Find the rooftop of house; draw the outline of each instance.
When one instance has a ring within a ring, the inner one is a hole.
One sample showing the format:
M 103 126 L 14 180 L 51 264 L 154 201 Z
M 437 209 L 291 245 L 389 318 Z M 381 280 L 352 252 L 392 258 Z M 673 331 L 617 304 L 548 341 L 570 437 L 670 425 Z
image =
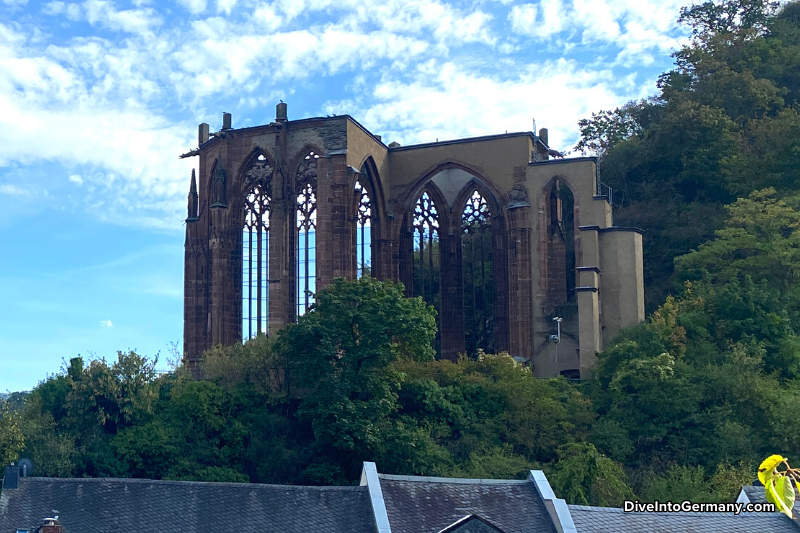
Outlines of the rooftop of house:
M 556 529 L 534 484 L 529 481 L 438 478 L 407 476 L 379 475 L 380 483 L 392 533 L 436 533 L 468 515 L 478 515 L 502 531 L 525 533 L 555 533 Z
M 20 529 L 34 530 L 56 509 L 66 533 L 86 532 L 99 533 L 111 532 L 156 531 L 163 533 L 219 532 L 254 533 L 308 533 L 312 531 L 366 533 L 375 532 L 367 487 L 313 487 L 234 483 L 221 483 L 147 480 L 141 479 L 68 479 L 31 477 L 20 479 L 18 489 L 5 489 L 0 496 L 0 533 L 12 533 Z
M 779 513 L 626 512 L 622 509 L 571 505 L 556 497 L 542 471 L 531 471 L 527 481 L 441 478 L 379 474 L 374 463 L 365 463 L 359 487 L 319 487 L 131 479 L 75 479 L 20 477 L 18 467 L 7 468 L 0 497 L 0 533 L 37 530 L 46 518 L 59 514 L 58 525 L 41 529 L 50 533 L 118 533 L 122 531 L 276 533 L 597 533 L 625 532 L 692 533 L 769 531 L 779 533 L 800 532 L 799 524 Z
M 629 533 L 739 533 L 752 532 L 797 533 L 800 529 L 796 523 L 781 513 L 744 513 L 740 514 L 713 512 L 627 512 L 619 508 L 596 507 L 573 505 L 568 506 L 578 532 L 583 533 L 614 533 L 622 531 Z

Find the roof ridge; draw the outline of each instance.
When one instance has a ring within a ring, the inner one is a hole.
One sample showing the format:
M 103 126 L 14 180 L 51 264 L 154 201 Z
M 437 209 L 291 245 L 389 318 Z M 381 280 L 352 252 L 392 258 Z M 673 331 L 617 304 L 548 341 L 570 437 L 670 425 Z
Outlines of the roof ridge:
M 346 485 L 313 486 L 236 482 L 221 482 L 178 480 L 160 480 L 145 478 L 69 478 L 47 477 L 31 477 L 19 479 L 21 483 L 26 481 L 31 482 L 35 481 L 53 483 L 88 483 L 104 482 L 126 484 L 154 484 L 205 485 L 217 487 L 234 486 L 257 488 L 267 488 L 279 490 L 290 489 L 333 490 L 349 490 L 360 491 L 365 489 L 365 487 Z
M 503 485 L 501 484 L 512 485 L 522 485 L 531 483 L 527 480 L 507 480 L 485 479 L 457 478 L 418 476 L 395 475 L 389 474 L 378 474 L 379 479 L 383 480 L 392 481 L 426 482 L 437 483 L 462 484 Z
M 519 131 L 517 132 L 493 134 L 477 136 L 451 139 L 447 140 L 428 142 L 391 147 L 389 151 L 404 151 L 419 148 L 425 148 L 435 146 L 441 146 L 451 144 L 458 144 L 488 140 L 526 136 L 534 139 L 534 133 L 529 131 Z

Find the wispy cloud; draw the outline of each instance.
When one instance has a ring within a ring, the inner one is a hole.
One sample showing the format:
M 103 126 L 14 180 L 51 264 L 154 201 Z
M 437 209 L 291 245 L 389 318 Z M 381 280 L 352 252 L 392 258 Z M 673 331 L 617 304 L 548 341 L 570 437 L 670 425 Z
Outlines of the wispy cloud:
M 10 7 L 5 11 L 27 9 L 26 16 L 0 18 L 0 126 L 0 193 L 23 199 L 27 185 L 3 182 L 3 168 L 51 162 L 48 184 L 70 186 L 71 200 L 103 221 L 153 227 L 179 229 L 191 162 L 175 157 L 192 146 L 197 122 L 214 122 L 221 105 L 238 107 L 237 124 L 266 123 L 262 107 L 290 94 L 306 116 L 332 110 L 354 114 L 368 125 L 405 142 L 528 128 L 531 116 L 550 128 L 554 142 L 571 142 L 577 119 L 596 109 L 612 107 L 653 87 L 654 76 L 642 77 L 637 72 L 675 48 L 686 33 L 674 28 L 679 6 L 686 0 L 542 0 L 514 5 L 504 2 L 451 3 L 439 0 L 185 0 L 170 8 L 140 0 L 125 8 L 113 0 L 53 1 L 40 6 Z
M 533 118 L 542 126 L 549 126 L 552 146 L 565 147 L 574 142 L 576 132 L 570 126 L 597 108 L 622 104 L 629 99 L 641 96 L 641 87 L 630 80 L 617 78 L 612 70 L 589 70 L 573 61 L 558 60 L 525 69 L 505 78 L 482 76 L 452 63 L 431 61 L 418 67 L 412 80 L 404 80 L 388 75 L 375 86 L 370 99 L 361 102 L 349 101 L 329 104 L 328 111 L 339 113 L 354 108 L 365 124 L 388 139 L 406 143 L 433 141 L 437 138 L 454 138 L 487 134 L 531 130 Z
M 0 194 L 3 194 L 11 196 L 24 197 L 32 196 L 30 191 L 13 184 L 0 184 Z
M 114 325 L 110 319 L 106 319 L 108 320 L 104 320 L 100 321 L 101 326 L 105 327 L 110 328 L 114 327 Z

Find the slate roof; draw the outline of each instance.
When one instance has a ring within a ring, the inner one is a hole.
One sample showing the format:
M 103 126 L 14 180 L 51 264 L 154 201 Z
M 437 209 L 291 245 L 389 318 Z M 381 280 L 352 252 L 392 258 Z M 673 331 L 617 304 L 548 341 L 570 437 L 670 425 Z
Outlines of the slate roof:
M 747 486 L 743 486 L 742 489 L 745 493 L 751 503 L 767 503 L 766 497 L 765 490 L 764 486 L 756 486 L 751 485 Z
M 437 533 L 467 515 L 476 514 L 506 533 L 555 533 L 555 527 L 533 483 L 528 481 L 467 480 L 463 479 L 384 475 L 379 474 L 380 484 L 392 533 Z
M 501 530 L 479 516 L 477 515 L 469 515 L 464 517 L 464 518 L 442 530 L 438 533 L 506 533 Z
M 0 496 L 0 533 L 12 533 L 19 529 L 34 529 L 42 524 L 43 518 L 52 516 L 52 509 L 58 510 L 66 533 L 109 533 L 132 532 L 187 533 L 372 533 L 376 531 L 367 487 L 312 487 L 233 483 L 220 483 L 146 480 L 138 479 L 67 479 L 30 477 L 19 480 L 19 489 L 5 489 Z
M 763 485 L 747 485 L 742 487 L 741 492 L 744 492 L 750 503 L 767 503 L 765 489 Z M 796 516 L 800 516 L 800 493 L 796 497 L 793 507 L 794 512 Z
M 766 532 L 781 533 L 798 533 L 800 529 L 790 518 L 778 513 L 745 513 L 738 515 L 727 513 L 695 513 L 691 512 L 665 513 L 644 513 L 624 512 L 619 508 L 612 508 L 569 505 L 570 513 L 579 533 L 615 533 L 623 531 L 629 533 L 758 533 Z

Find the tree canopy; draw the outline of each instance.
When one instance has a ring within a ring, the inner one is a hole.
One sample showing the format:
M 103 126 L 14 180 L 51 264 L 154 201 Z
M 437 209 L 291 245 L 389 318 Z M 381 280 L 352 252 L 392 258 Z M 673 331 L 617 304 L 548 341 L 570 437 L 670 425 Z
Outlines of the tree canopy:
M 673 268 L 673 260 L 713 238 L 725 219 L 724 206 L 757 190 L 773 187 L 780 198 L 795 193 L 800 183 L 800 52 L 800 4 L 793 2 L 781 6 L 761 0 L 708 1 L 682 9 L 680 20 L 694 32 L 691 43 L 675 53 L 675 68 L 661 75 L 658 94 L 611 111 L 601 111 L 580 122 L 582 136 L 575 149 L 600 155 L 599 168 L 600 178 L 614 189 L 616 224 L 645 229 L 645 280 L 648 313 L 658 307 L 668 294 L 680 289 L 681 280 Z

